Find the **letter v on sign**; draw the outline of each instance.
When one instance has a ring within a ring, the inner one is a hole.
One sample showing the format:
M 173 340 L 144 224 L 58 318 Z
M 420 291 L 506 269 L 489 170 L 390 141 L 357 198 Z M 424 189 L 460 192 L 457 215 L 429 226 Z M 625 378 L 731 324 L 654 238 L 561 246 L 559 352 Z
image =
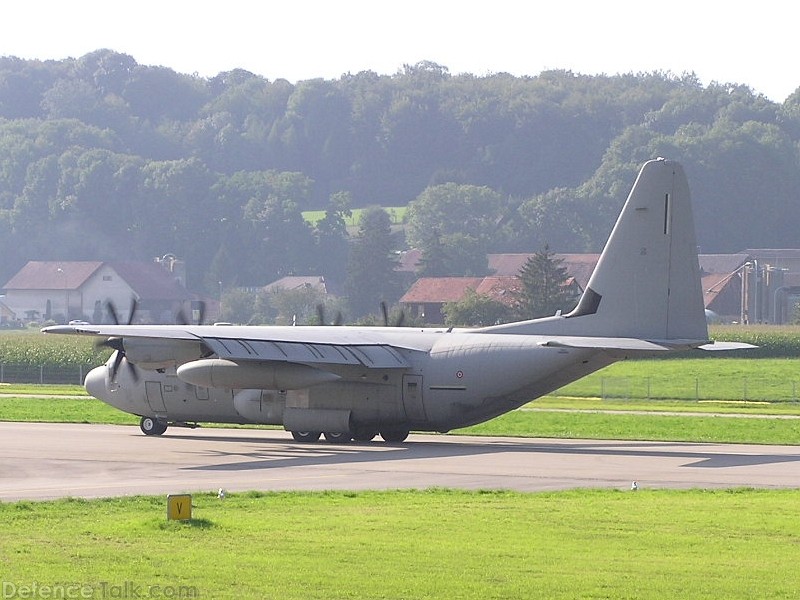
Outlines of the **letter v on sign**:
M 192 497 L 188 494 L 181 494 L 177 495 L 167 495 L 167 520 L 188 520 L 192 518 Z

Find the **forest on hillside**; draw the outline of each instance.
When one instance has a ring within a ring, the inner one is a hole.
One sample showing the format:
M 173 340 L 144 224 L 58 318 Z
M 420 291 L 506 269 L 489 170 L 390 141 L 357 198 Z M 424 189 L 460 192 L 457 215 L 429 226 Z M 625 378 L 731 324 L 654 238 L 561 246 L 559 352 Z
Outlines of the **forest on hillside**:
M 376 247 L 390 253 L 413 246 L 424 250 L 423 271 L 430 274 L 482 274 L 485 252 L 597 251 L 602 245 L 642 162 L 660 155 L 683 162 L 692 186 L 699 243 L 703 252 L 731 252 L 758 247 L 797 247 L 800 218 L 800 90 L 778 105 L 743 84 L 701 84 L 693 74 L 647 73 L 593 77 L 566 71 L 546 71 L 534 77 L 451 75 L 445 66 L 427 62 L 406 66 L 392 76 L 360 71 L 335 80 L 271 81 L 240 69 L 205 78 L 138 63 L 132 56 L 105 49 L 74 59 L 47 61 L 0 57 L 0 280 L 5 281 L 28 260 L 147 260 L 170 253 L 186 260 L 190 287 L 215 295 L 221 287 L 262 285 L 288 274 L 321 274 L 344 283 L 358 238 L 371 234 L 363 224 L 359 235 L 349 234 L 343 220 L 353 207 L 409 205 L 405 232 L 391 234 Z M 302 220 L 302 210 L 327 210 L 326 218 L 313 226 Z M 383 218 L 369 221 L 384 229 Z

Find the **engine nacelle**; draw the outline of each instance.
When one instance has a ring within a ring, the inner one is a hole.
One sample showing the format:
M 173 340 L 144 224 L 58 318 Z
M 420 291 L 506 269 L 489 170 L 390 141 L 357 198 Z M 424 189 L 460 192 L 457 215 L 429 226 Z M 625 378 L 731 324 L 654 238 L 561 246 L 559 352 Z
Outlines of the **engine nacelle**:
M 256 423 L 278 425 L 282 424 L 285 404 L 285 394 L 270 390 L 246 389 L 236 393 L 233 398 L 234 407 L 238 414 L 250 421 Z
M 218 388 L 243 389 L 292 390 L 305 388 L 341 379 L 338 375 L 303 364 L 274 361 L 250 361 L 238 363 L 227 359 L 202 359 L 186 363 L 178 367 L 177 375 L 181 380 L 197 386 Z

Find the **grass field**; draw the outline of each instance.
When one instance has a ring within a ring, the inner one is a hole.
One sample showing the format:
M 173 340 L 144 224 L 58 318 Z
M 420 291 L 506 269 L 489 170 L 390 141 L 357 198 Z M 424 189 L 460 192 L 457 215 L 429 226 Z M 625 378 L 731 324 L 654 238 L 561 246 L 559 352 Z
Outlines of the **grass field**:
M 752 359 L 740 358 L 721 358 L 717 359 L 700 359 L 642 360 L 619 362 L 560 389 L 560 396 L 645 399 L 720 400 L 741 400 L 798 401 L 800 397 L 800 361 L 793 358 Z
M 194 495 L 194 522 L 166 523 L 164 498 L 145 498 L 0 504 L 0 561 L 3 581 L 19 586 L 82 584 L 98 598 L 101 591 L 136 586 L 144 595 L 155 584 L 162 596 L 216 598 L 571 598 L 792 598 L 800 591 L 800 526 L 791 507 L 800 501 L 800 491 L 648 491 L 629 492 L 586 490 L 535 494 L 430 490 L 426 491 L 235 494 L 221 501 L 212 495 Z
M 397 207 L 384 207 L 390 216 L 393 225 L 398 225 L 402 223 L 407 210 L 407 206 L 401 206 Z M 302 215 L 304 220 L 313 225 L 325 217 L 325 210 L 317 210 L 315 211 L 303 211 Z M 352 216 L 346 219 L 346 225 L 349 227 L 359 227 L 361 216 L 365 209 L 352 209 Z

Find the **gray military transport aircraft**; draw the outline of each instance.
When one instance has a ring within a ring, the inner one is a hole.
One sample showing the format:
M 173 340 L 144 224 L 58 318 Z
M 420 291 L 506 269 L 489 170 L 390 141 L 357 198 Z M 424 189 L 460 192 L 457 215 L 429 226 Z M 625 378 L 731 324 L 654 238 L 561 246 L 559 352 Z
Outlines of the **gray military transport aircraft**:
M 729 349 L 750 346 L 709 341 L 701 290 L 688 182 L 680 163 L 659 158 L 644 163 L 587 286 L 575 309 L 566 314 L 475 329 L 330 326 L 72 325 L 43 328 L 46 334 L 78 334 L 106 338 L 102 343 L 116 350 L 106 364 L 90 371 L 84 385 L 91 395 L 123 411 L 141 416 L 140 429 L 147 435 L 164 434 L 169 424 L 194 427 L 201 422 L 281 425 L 299 441 L 316 441 L 322 433 L 328 441 L 371 440 L 379 433 L 386 442 L 403 442 L 411 430 L 443 432 L 479 423 L 502 414 L 619 360 L 691 349 Z

